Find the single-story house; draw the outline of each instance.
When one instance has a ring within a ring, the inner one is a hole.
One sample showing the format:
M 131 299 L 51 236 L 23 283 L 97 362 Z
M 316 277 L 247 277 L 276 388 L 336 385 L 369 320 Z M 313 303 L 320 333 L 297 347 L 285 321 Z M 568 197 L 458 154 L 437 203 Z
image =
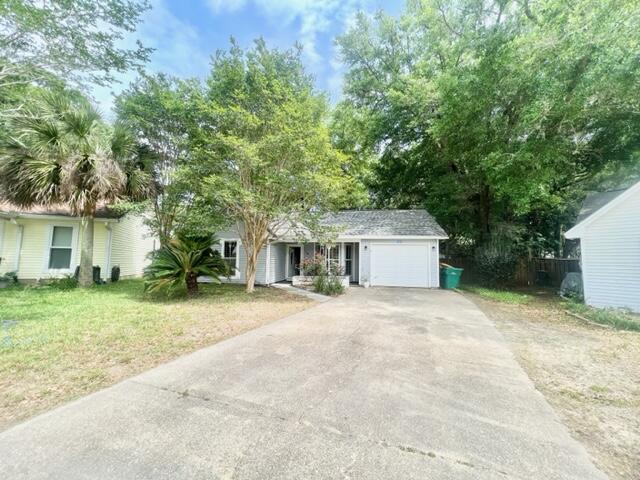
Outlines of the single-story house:
M 54 278 L 73 274 L 80 261 L 81 220 L 69 214 L 68 210 L 62 207 L 21 209 L 7 203 L 0 203 L 0 274 L 15 271 L 20 280 L 32 281 L 40 279 Z M 119 266 L 121 278 L 141 276 L 147 263 L 147 254 L 155 249 L 157 242 L 150 234 L 142 216 L 133 214 L 117 215 L 105 208 L 101 208 L 96 213 L 94 228 L 94 250 L 93 265 L 101 267 L 101 278 L 106 279 L 110 278 L 112 266 Z
M 274 234 L 260 253 L 257 267 L 256 284 L 266 285 L 288 280 L 301 274 L 300 265 L 303 259 L 308 259 L 321 252 L 328 262 L 339 266 L 352 283 L 368 286 L 385 286 L 439 288 L 439 241 L 448 238 L 444 230 L 426 210 L 410 210 L 349 210 L 328 214 L 321 221 L 322 225 L 336 232 L 330 244 L 292 231 L 281 234 Z M 227 281 L 245 283 L 246 252 L 241 246 L 240 225 L 217 233 L 219 244 L 214 246 L 228 263 L 235 266 L 235 274 Z
M 629 189 L 590 194 L 586 198 L 575 226 L 565 233 L 567 239 L 580 239 L 580 247 L 585 303 L 595 307 L 605 307 L 624 308 L 640 313 L 640 181 Z

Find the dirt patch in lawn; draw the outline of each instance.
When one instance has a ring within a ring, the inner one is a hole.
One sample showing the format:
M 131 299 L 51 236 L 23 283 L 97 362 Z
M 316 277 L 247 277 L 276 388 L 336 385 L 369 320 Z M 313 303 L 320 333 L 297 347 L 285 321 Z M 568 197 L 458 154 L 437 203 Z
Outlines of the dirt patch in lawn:
M 521 364 L 536 386 L 545 396 L 575 437 L 583 443 L 596 464 L 613 479 L 638 480 L 640 471 L 640 333 L 607 329 L 588 324 L 565 313 L 565 307 L 561 301 L 547 292 L 528 292 L 533 298 L 526 304 L 512 305 L 484 298 L 468 292 L 464 294 L 474 301 L 496 325 L 505 337 Z
M 307 299 L 272 288 L 258 288 L 251 296 L 245 293 L 241 285 L 203 285 L 201 296 L 196 300 L 176 299 L 151 299 L 142 293 L 142 283 L 138 281 L 124 281 L 87 290 L 60 291 L 37 289 L 0 290 L 0 318 L 3 328 L 0 334 L 0 430 L 62 403 L 105 387 L 177 357 L 308 308 L 315 303 Z

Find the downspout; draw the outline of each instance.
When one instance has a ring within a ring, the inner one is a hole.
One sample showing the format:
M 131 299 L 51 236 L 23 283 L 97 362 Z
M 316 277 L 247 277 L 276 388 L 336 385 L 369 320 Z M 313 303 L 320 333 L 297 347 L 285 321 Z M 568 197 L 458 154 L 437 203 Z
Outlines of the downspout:
M 4 250 L 4 234 L 5 220 L 0 218 L 0 269 L 2 268 L 3 256 L 2 257 Z
M 14 271 L 17 272 L 19 271 L 20 263 L 21 250 L 23 241 L 23 234 L 24 226 L 17 223 L 15 219 L 11 221 L 17 226 L 15 253 L 14 264 Z

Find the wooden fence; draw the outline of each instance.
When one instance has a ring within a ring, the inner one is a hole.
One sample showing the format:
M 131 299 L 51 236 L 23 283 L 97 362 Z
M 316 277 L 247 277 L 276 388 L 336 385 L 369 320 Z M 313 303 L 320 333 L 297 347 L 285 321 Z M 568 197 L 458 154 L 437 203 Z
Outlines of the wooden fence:
M 567 272 L 581 272 L 579 259 L 545 258 L 534 258 L 532 259 L 523 259 L 518 262 L 514 279 L 516 286 L 547 285 L 545 286 L 559 287 Z M 479 280 L 472 257 L 449 257 L 441 261 L 450 265 L 464 269 L 462 280 L 463 283 L 473 283 Z

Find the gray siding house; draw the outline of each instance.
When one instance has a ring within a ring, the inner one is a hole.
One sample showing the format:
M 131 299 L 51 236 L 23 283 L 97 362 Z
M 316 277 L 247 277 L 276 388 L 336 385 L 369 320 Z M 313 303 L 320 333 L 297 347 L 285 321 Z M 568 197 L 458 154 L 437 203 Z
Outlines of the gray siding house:
M 427 210 L 348 210 L 326 215 L 322 221 L 323 225 L 335 232 L 331 243 L 323 242 L 308 235 L 290 232 L 274 235 L 260 253 L 257 266 L 256 283 L 264 285 L 290 280 L 293 276 L 301 274 L 300 267 L 301 260 L 311 258 L 317 253 L 323 254 L 329 262 L 339 265 L 352 283 L 368 286 L 389 286 L 435 288 L 439 286 L 439 241 L 448 238 L 444 231 Z M 228 263 L 236 267 L 236 274 L 228 279 L 229 282 L 244 283 L 247 256 L 241 242 L 240 230 L 243 226 L 239 225 L 217 233 L 218 243 L 214 246 Z

